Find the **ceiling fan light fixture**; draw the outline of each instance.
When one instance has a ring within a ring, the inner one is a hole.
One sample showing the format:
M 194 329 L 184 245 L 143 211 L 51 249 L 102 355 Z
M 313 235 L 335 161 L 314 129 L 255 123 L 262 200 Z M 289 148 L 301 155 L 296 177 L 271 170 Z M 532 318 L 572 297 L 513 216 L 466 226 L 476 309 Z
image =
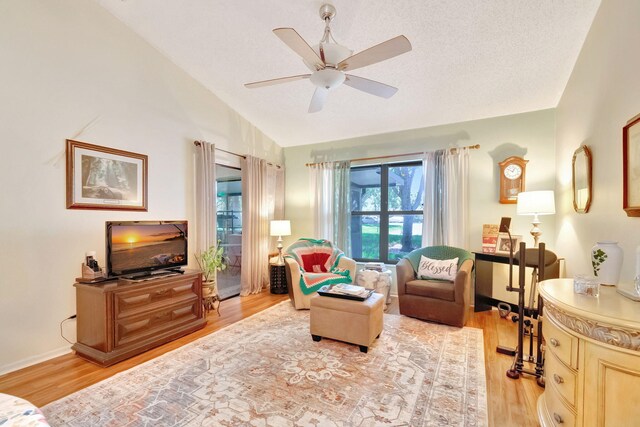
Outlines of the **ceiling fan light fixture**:
M 318 55 L 318 57 L 323 59 L 326 67 L 330 67 L 337 68 L 337 64 L 353 55 L 353 51 L 350 49 L 337 43 L 329 42 L 321 42 L 312 47 L 313 51 Z M 313 71 L 314 70 L 319 69 L 313 63 L 303 60 L 304 64 Z
M 342 45 L 335 43 L 320 43 L 312 48 L 322 57 L 320 53 L 320 49 L 322 48 L 324 58 L 326 66 L 331 66 L 336 67 L 338 63 L 348 58 L 352 55 L 353 51 Z
M 405 36 L 400 35 L 355 54 L 349 49 L 337 43 L 332 35 L 330 24 L 336 13 L 335 7 L 330 4 L 323 4 L 319 10 L 320 18 L 326 23 L 323 36 L 319 43 L 312 48 L 294 28 L 275 28 L 272 32 L 303 60 L 304 64 L 310 69 L 311 74 L 305 74 L 260 81 L 244 84 L 249 88 L 254 88 L 295 81 L 308 78 L 316 88 L 309 107 L 309 113 L 314 113 L 322 110 L 329 92 L 343 84 L 372 95 L 384 98 L 389 98 L 397 92 L 397 88 L 376 81 L 346 73 L 356 69 L 381 62 L 407 52 L 411 50 L 411 44 Z
M 316 71 L 311 75 L 310 80 L 315 86 L 321 87 L 330 90 L 334 89 L 342 84 L 345 80 L 345 74 L 342 72 L 334 69 L 328 68 Z

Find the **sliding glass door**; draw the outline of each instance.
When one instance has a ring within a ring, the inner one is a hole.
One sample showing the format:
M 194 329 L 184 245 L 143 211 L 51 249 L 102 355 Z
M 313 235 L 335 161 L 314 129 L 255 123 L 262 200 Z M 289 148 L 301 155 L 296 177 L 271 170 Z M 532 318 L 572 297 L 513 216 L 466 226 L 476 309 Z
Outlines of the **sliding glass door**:
M 216 165 L 217 238 L 225 249 L 225 255 L 229 261 L 227 269 L 217 274 L 219 296 L 222 300 L 240 294 L 240 277 L 242 257 L 242 191 L 241 170 L 234 168 L 220 165 Z

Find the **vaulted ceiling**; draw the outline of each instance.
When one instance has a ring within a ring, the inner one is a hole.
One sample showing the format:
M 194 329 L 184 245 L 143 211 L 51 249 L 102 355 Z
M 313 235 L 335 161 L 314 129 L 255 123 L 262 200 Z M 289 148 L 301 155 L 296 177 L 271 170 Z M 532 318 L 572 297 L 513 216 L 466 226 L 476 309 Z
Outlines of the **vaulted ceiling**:
M 244 83 L 308 73 L 300 57 L 271 32 L 276 27 L 292 27 L 312 46 L 322 39 L 324 24 L 317 13 L 324 1 L 308 0 L 191 0 L 187 1 L 153 0 L 94 0 L 146 40 L 281 146 L 299 145 L 431 126 L 556 107 L 561 96 L 601 0 L 330 0 L 338 12 L 331 25 L 335 39 L 356 53 L 402 33 L 411 41 L 412 51 L 388 60 L 355 70 L 351 74 L 398 87 L 398 92 L 390 99 L 379 98 L 343 85 L 331 92 L 321 112 L 307 113 L 315 87 L 307 80 L 254 89 L 245 88 Z

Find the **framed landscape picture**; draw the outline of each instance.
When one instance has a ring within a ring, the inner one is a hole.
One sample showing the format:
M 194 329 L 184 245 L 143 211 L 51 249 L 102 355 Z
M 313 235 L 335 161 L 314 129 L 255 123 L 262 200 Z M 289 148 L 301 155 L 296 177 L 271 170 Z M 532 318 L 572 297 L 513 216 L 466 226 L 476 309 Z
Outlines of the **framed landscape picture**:
M 623 128 L 623 208 L 629 217 L 636 217 L 640 216 L 640 114 L 631 119 Z
M 67 209 L 138 210 L 147 212 L 147 189 L 148 159 L 146 155 L 129 152 L 72 140 L 67 140 L 66 153 L 66 171 Z
M 522 235 L 511 235 L 511 241 L 507 233 L 500 233 L 498 237 L 496 248 L 496 254 L 509 255 L 511 246 L 513 249 L 513 253 L 517 252 L 519 245 L 522 240 Z

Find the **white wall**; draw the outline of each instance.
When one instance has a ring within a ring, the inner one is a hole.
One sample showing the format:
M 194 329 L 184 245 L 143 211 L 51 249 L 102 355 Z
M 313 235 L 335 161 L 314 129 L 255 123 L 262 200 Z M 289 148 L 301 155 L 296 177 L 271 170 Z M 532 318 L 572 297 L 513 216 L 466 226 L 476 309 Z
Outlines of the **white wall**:
M 623 181 L 622 172 L 622 129 L 628 120 L 640 112 L 640 2 L 636 0 L 603 0 L 557 109 L 557 186 L 558 190 L 557 239 L 558 252 L 567 259 L 567 274 L 591 272 L 590 249 L 599 240 L 619 240 L 625 256 L 621 278 L 622 282 L 631 283 L 635 270 L 635 247 L 640 244 L 640 218 L 628 218 L 622 208 Z M 572 206 L 571 177 L 570 166 L 573 153 L 582 143 L 591 147 L 593 157 L 593 202 L 588 214 L 576 214 Z
M 526 190 L 554 189 L 555 179 L 554 110 L 545 110 L 534 112 L 406 131 L 303 146 L 285 148 L 286 182 L 286 217 L 291 220 L 292 234 L 284 244 L 292 243 L 297 237 L 313 237 L 309 199 L 309 174 L 305 162 L 337 160 L 435 150 L 441 148 L 479 144 L 482 148 L 470 151 L 470 250 L 480 249 L 483 223 L 499 223 L 501 216 L 512 216 L 513 233 L 524 235 L 529 245 L 533 244 L 529 231 L 531 217 L 516 217 L 514 205 L 499 204 L 498 200 L 499 170 L 497 163 L 512 155 L 520 155 L 529 160 L 526 172 Z M 552 245 L 555 232 L 553 217 L 541 217 L 543 232 L 542 239 Z
M 77 0 L 0 0 L 0 143 L 2 148 L 0 234 L 0 373 L 67 351 L 70 347 L 59 335 L 59 322 L 75 313 L 74 278 L 79 276 L 85 250 L 96 250 L 99 262 L 104 265 L 104 224 L 106 220 L 188 219 L 193 226 L 193 140 L 202 139 L 234 152 L 247 153 L 282 163 L 282 150 L 221 101 L 100 7 L 92 2 Z M 149 212 L 135 212 L 67 210 L 65 202 L 65 142 L 67 138 L 145 154 L 149 157 Z M 73 341 L 75 337 L 75 323 L 71 320 L 65 327 L 65 334 Z
M 318 161 L 337 160 L 425 151 L 448 147 L 480 144 L 481 148 L 470 152 L 470 244 L 470 250 L 481 250 L 482 223 L 498 224 L 502 216 L 512 217 L 512 233 L 523 235 L 528 245 L 534 245 L 529 233 L 531 217 L 516 217 L 515 206 L 498 203 L 499 175 L 498 163 L 511 155 L 519 155 L 529 160 L 526 171 L 526 190 L 554 189 L 556 168 L 555 161 L 555 133 L 554 109 L 534 112 L 379 135 L 329 142 L 321 144 L 285 148 L 286 182 L 286 196 L 285 217 L 291 220 L 292 234 L 285 242 L 285 246 L 299 237 L 312 237 L 311 212 L 309 202 L 308 169 L 304 163 Z M 555 218 L 551 216 L 541 217 L 543 233 L 542 239 L 553 249 L 555 232 Z

